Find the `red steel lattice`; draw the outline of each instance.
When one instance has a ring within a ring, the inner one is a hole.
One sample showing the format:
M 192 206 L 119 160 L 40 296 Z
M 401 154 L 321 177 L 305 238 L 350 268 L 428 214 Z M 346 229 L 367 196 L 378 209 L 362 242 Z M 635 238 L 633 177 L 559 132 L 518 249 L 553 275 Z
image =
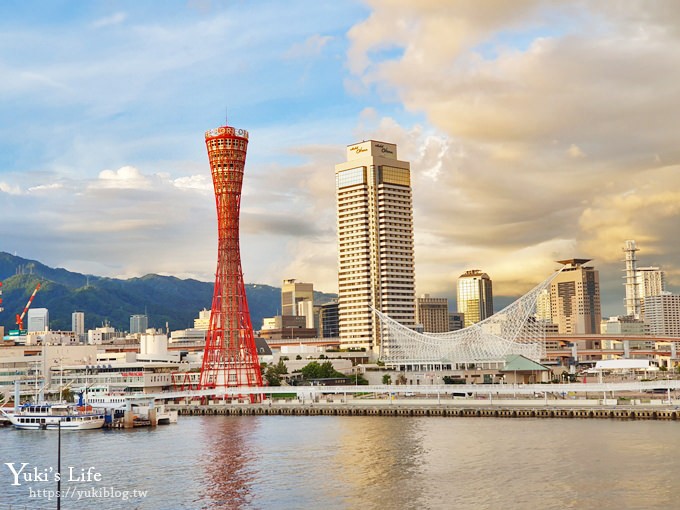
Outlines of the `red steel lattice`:
M 209 328 L 206 335 L 206 342 L 199 385 L 202 389 L 243 386 L 262 386 L 262 379 L 247 300 L 240 257 L 239 234 L 239 219 L 242 182 L 248 142 L 248 131 L 225 126 L 205 132 L 205 137 L 215 193 L 218 223 L 218 258 Z

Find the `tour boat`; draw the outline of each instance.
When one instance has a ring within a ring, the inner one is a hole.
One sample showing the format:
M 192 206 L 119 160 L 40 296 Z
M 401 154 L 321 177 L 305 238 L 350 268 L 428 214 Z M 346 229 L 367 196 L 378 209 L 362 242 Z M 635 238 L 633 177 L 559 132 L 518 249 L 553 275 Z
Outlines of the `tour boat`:
M 45 403 L 43 404 L 24 404 L 15 412 L 8 412 L 2 409 L 0 411 L 11 423 L 16 429 L 55 430 L 59 428 L 63 430 L 86 430 L 103 428 L 105 421 L 105 413 L 94 410 L 89 406 L 76 406 L 59 403 Z
M 110 392 L 107 386 L 99 386 L 75 391 L 79 396 L 81 403 L 85 401 L 91 406 L 96 409 L 114 410 L 121 411 L 130 408 L 134 415 L 138 416 L 145 419 L 150 415 L 150 409 L 156 409 L 156 425 L 177 423 L 178 419 L 178 411 L 167 409 L 165 405 L 160 403 L 155 403 L 151 405 L 149 397 L 142 393 Z

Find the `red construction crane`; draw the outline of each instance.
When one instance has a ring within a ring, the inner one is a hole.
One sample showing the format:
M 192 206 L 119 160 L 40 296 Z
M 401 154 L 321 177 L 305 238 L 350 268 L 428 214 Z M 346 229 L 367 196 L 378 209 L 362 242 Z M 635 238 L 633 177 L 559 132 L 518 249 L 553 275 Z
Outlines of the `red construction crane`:
M 38 290 L 40 289 L 41 285 L 39 282 L 29 299 L 21 315 L 16 314 L 16 323 L 20 331 L 24 329 L 23 326 L 23 320 L 27 312 L 30 307 L 35 296 Z

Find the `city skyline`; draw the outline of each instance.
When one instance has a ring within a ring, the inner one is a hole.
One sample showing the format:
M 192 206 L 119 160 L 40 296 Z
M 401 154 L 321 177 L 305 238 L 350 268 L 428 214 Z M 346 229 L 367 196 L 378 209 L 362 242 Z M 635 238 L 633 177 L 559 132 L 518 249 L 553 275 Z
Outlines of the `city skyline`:
M 586 256 L 600 273 L 603 315 L 624 314 L 623 241 L 637 239 L 639 266 L 661 266 L 671 292 L 679 285 L 678 242 L 673 234 L 679 215 L 677 128 L 674 122 L 680 109 L 676 87 L 679 7 L 669 2 L 585 5 L 568 2 L 486 2 L 481 5 L 430 2 L 423 6 L 374 0 L 365 2 L 316 2 L 219 4 L 206 1 L 170 2 L 165 10 L 140 7 L 131 2 L 93 2 L 80 9 L 65 2 L 31 2 L 0 7 L 4 105 L 0 105 L 0 197 L 2 250 L 78 272 L 125 278 L 155 272 L 212 281 L 216 240 L 212 185 L 202 144 L 202 132 L 226 120 L 251 132 L 249 171 L 244 182 L 241 253 L 246 282 L 276 285 L 288 277 L 311 282 L 324 292 L 338 292 L 333 170 L 348 144 L 371 138 L 398 145 L 401 159 L 411 162 L 413 184 L 416 294 L 453 297 L 457 275 L 479 266 L 492 277 L 497 296 L 520 296 L 557 267 L 556 260 Z

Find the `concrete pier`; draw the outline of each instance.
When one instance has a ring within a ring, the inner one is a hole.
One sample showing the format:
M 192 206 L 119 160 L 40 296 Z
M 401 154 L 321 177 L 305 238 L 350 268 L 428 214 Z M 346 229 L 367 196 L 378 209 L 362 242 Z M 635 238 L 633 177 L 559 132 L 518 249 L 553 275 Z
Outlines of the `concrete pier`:
M 168 404 L 168 408 L 177 410 L 180 415 L 191 416 L 229 415 L 234 416 L 264 415 L 271 416 L 328 416 L 443 417 L 535 418 L 557 418 L 649 420 L 677 420 L 680 415 L 680 410 L 673 406 L 663 406 L 647 404 L 628 406 L 608 406 L 598 405 L 598 401 L 556 405 L 511 405 L 506 401 L 496 404 L 486 403 L 467 405 L 463 402 L 395 403 L 352 402 L 346 403 L 303 403 L 296 401 L 284 403 L 195 405 L 191 404 Z

